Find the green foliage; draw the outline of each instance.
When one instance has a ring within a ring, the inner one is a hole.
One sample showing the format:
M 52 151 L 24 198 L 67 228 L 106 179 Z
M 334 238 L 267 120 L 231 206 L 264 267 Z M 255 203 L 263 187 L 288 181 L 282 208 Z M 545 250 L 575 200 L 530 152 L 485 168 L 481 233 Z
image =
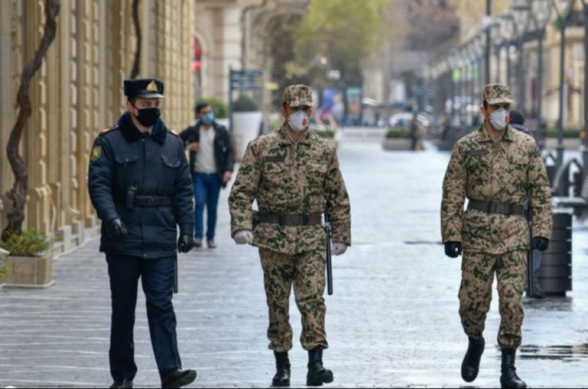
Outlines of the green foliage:
M 233 112 L 254 112 L 259 111 L 258 104 L 250 97 L 246 95 L 240 95 L 237 100 L 233 102 Z
M 580 139 L 580 135 L 582 131 L 581 129 L 577 129 L 567 128 L 565 129 L 564 130 L 564 138 L 569 139 Z M 545 135 L 549 138 L 558 138 L 558 129 L 554 127 L 549 127 L 546 132 Z
M 10 234 L 7 240 L 4 241 L 0 241 L 0 247 L 10 252 L 10 255 L 15 256 L 35 256 L 46 252 L 51 247 L 51 241 L 34 229 L 26 230 L 20 235 L 14 234 Z
M 311 132 L 316 134 L 321 137 L 329 139 L 334 139 L 336 134 L 336 130 L 332 128 L 324 126 L 318 126 L 314 125 L 316 126 L 311 126 L 309 129 Z
M 222 101 L 218 99 L 214 98 L 204 98 L 196 101 L 195 108 L 200 104 L 205 103 L 209 104 L 212 108 L 216 118 L 219 119 L 223 119 L 228 118 L 228 108 L 226 104 Z M 197 112 L 195 112 L 195 117 L 197 116 Z
M 386 135 L 386 139 L 405 139 L 410 138 L 410 129 L 407 127 L 402 127 L 398 128 L 390 128 Z
M 317 72 L 318 60 L 322 55 L 330 61 L 322 66 L 341 71 L 343 84 L 361 84 L 361 63 L 369 54 L 377 52 L 382 46 L 383 41 L 384 11 L 396 3 L 389 0 L 363 0 L 359 1 L 339 0 L 312 0 L 309 5 L 307 14 L 303 18 L 294 35 L 295 45 L 296 61 L 287 67 L 294 75 L 299 76 L 312 73 L 317 81 L 324 80 L 324 72 Z

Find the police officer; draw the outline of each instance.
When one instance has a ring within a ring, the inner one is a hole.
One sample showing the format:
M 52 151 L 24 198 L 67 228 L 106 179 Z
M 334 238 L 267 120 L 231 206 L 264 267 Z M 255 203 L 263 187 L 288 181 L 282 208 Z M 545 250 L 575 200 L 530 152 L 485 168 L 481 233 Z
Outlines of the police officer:
M 292 329 L 289 322 L 289 298 L 293 284 L 297 305 L 302 317 L 301 345 L 309 354 L 307 386 L 319 386 L 333 381 L 333 373 L 323 367 L 322 354 L 328 346 L 325 329 L 325 302 L 323 297 L 325 284 L 326 234 L 320 222 L 326 199 L 330 205 L 329 213 L 333 236 L 332 251 L 334 255 L 342 255 L 351 243 L 349 198 L 339 166 L 335 146 L 307 130 L 312 112 L 312 90 L 303 84 L 287 87 L 283 94 L 282 114 L 285 119 L 284 125 L 277 131 L 254 140 L 248 146 L 229 199 L 233 237 L 237 244 L 252 244 L 258 246 L 263 270 L 270 323 L 268 333 L 270 343 L 269 348 L 274 351 L 277 370 L 272 386 L 290 386 L 290 366 L 288 352 L 292 347 Z M 255 199 L 259 207 L 259 225 L 254 229 L 252 218 L 252 204 Z
M 128 99 L 125 112 L 120 118 L 117 125 L 103 131 L 94 142 L 89 165 L 89 191 L 92 202 L 102 223 L 101 251 L 105 253 L 109 271 L 112 303 L 112 316 L 110 354 L 111 374 L 114 380 L 113 388 L 131 388 L 137 371 L 134 359 L 133 332 L 138 283 L 140 277 L 147 302 L 147 313 L 152 344 L 163 387 L 181 387 L 192 383 L 197 376 L 194 370 L 182 371 L 176 336 L 176 320 L 172 300 L 177 270 L 177 252 L 189 252 L 193 246 L 193 190 L 183 143 L 160 119 L 160 102 L 163 97 L 164 85 L 161 81 L 152 79 L 137 79 L 124 81 L 124 91 Z M 176 245 L 178 225 L 181 237 Z
M 529 200 L 532 207 L 532 248 L 542 251 L 547 250 L 552 231 L 551 197 L 548 179 L 539 149 L 532 137 L 514 129 L 509 124 L 509 112 L 513 103 L 509 86 L 492 83 L 484 88 L 482 114 L 486 120 L 479 130 L 464 137 L 454 147 L 444 180 L 441 216 L 442 232 L 446 255 L 455 259 L 463 252 L 461 289 L 459 293 L 461 322 L 469 340 L 469 347 L 462 365 L 462 378 L 467 382 L 473 382 L 478 374 L 480 361 L 485 345 L 483 334 L 486 316 L 490 307 L 494 273 L 497 277 L 501 320 L 498 341 L 502 351 L 501 384 L 503 388 L 526 388 L 526 384 L 516 374 L 515 361 L 516 351 L 521 343 L 521 327 L 524 315 L 522 301 L 525 282 L 529 244 L 529 227 L 524 216 L 524 205 Z M 465 214 L 463 208 L 466 197 L 470 200 Z

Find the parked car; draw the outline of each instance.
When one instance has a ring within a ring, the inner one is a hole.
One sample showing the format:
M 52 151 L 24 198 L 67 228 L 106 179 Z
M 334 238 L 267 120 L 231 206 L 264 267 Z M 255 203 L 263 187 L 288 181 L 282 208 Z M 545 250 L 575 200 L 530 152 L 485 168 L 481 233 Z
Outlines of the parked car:
M 391 127 L 408 127 L 414 115 L 412 112 L 403 112 L 395 114 L 391 117 L 389 122 Z M 429 127 L 431 123 L 425 114 L 419 113 L 417 116 L 417 120 L 420 126 Z

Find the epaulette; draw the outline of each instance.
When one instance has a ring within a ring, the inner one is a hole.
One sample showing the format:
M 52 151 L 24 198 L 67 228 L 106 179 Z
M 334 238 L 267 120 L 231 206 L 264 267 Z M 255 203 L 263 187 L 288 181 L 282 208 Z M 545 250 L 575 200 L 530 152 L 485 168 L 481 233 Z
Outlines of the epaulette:
M 106 135 L 107 134 L 113 131 L 118 130 L 119 127 L 117 123 L 116 125 L 112 126 L 113 127 L 107 128 L 105 129 L 100 132 L 100 136 Z
M 172 134 L 174 136 L 179 138 L 179 135 L 177 133 L 172 130 L 168 128 L 167 131 L 168 129 L 168 133 Z

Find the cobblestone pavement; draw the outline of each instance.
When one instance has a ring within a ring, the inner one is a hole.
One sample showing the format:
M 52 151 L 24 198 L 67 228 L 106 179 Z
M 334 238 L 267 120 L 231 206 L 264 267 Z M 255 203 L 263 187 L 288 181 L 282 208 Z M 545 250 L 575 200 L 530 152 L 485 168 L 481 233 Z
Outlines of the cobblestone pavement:
M 352 199 L 354 245 L 346 255 L 334 259 L 335 295 L 328 298 L 328 332 L 331 348 L 325 352 L 325 364 L 335 372 L 335 387 L 457 387 L 465 385 L 460 378 L 460 364 L 468 342 L 459 323 L 457 298 L 461 261 L 445 258 L 440 244 L 439 213 L 442 178 L 449 155 L 430 150 L 422 153 L 383 152 L 378 143 L 342 141 L 339 150 L 342 166 Z M 47 290 L 0 289 L 0 386 L 105 386 L 110 384 L 107 358 L 110 313 L 108 284 L 105 261 L 97 251 L 97 241 L 92 241 L 79 250 L 56 261 L 54 272 L 55 286 Z M 197 387 L 268 387 L 273 373 L 273 356 L 267 349 L 266 331 L 267 317 L 260 265 L 255 248 L 235 246 L 230 238 L 226 190 L 221 200 L 217 250 L 199 249 L 181 257 L 180 294 L 175 297 L 180 349 L 185 367 L 195 367 L 199 373 Z M 574 235 L 574 291 L 567 298 L 527 303 L 523 348 L 518 361 L 519 374 L 533 387 L 579 387 L 588 385 L 587 363 L 588 251 L 587 228 L 577 224 Z M 135 335 L 138 375 L 135 382 L 137 386 L 157 386 L 159 381 L 149 339 L 143 297 L 138 304 Z M 500 362 L 496 339 L 499 318 L 495 296 L 486 331 L 487 347 L 477 385 L 481 387 L 498 387 Z M 291 354 L 293 366 L 293 386 L 305 385 L 306 355 L 297 343 Z M 299 314 L 292 304 L 292 321 L 296 334 L 300 333 Z

